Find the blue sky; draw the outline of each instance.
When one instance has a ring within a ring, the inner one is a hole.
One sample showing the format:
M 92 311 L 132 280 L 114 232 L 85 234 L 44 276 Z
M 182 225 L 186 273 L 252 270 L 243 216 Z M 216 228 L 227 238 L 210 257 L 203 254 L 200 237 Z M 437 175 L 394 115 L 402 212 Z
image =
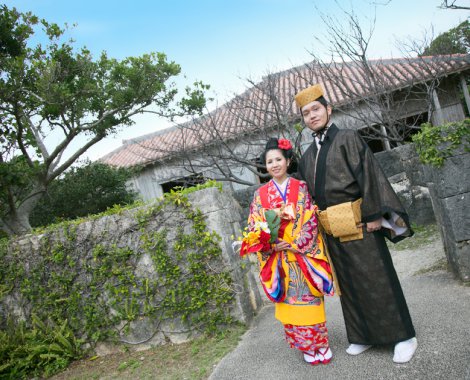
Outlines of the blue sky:
M 421 39 L 426 30 L 430 31 L 432 25 L 434 35 L 441 33 L 465 20 L 470 14 L 466 11 L 437 9 L 442 0 L 340 0 L 336 2 L 332 0 L 135 0 L 131 1 L 87 0 L 70 1 L 64 0 L 13 0 L 2 2 L 23 12 L 29 11 L 51 22 L 78 24 L 69 34 L 76 40 L 76 46 L 87 46 L 96 57 L 104 49 L 109 56 L 119 59 L 129 56 L 135 56 L 154 51 L 164 52 L 169 59 L 181 65 L 185 79 L 181 81 L 181 86 L 199 80 L 211 85 L 213 95 L 219 104 L 228 100 L 232 94 L 243 92 L 248 77 L 259 81 L 265 73 L 283 70 L 312 60 L 309 51 L 320 53 L 320 47 L 314 43 L 314 36 L 322 36 L 327 30 L 320 20 L 319 11 L 333 16 L 341 22 L 342 17 L 337 4 L 350 11 L 352 6 L 367 28 L 375 10 L 376 23 L 368 58 L 384 58 L 397 57 L 401 55 L 395 41 L 409 38 Z M 144 116 L 137 120 L 136 125 L 101 143 L 89 151 L 88 157 L 95 159 L 120 146 L 122 140 L 153 132 L 168 125 L 164 121 Z M 465 4 L 469 0 L 459 0 Z

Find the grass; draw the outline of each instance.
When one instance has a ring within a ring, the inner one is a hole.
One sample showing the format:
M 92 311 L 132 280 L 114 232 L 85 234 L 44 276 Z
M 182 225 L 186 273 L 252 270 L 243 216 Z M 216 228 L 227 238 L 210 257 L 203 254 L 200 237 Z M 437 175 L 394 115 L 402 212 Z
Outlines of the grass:
M 99 357 L 95 357 L 74 362 L 67 370 L 52 377 L 53 380 L 106 380 L 111 379 L 121 380 L 150 379 L 173 380 L 202 380 L 208 378 L 219 361 L 236 347 L 241 337 L 246 330 L 246 326 L 234 326 L 212 337 L 202 336 L 190 342 L 177 345 L 171 344 L 154 347 L 145 351 L 130 351 Z M 434 241 L 439 233 L 437 224 L 422 226 L 413 226 L 414 236 L 392 245 L 393 249 L 398 250 L 415 249 Z M 441 269 L 446 269 L 446 261 L 444 258 L 431 267 L 421 270 L 425 273 Z
M 123 352 L 102 357 L 95 357 L 74 362 L 67 370 L 52 377 L 53 380 L 90 380 L 95 379 L 142 380 L 146 379 L 179 380 L 187 379 L 192 380 L 207 379 L 219 361 L 236 347 L 241 337 L 246 330 L 245 326 L 237 325 L 212 337 L 202 336 L 190 342 L 179 344 L 170 344 L 154 347 L 148 350 Z
M 389 248 L 397 251 L 415 249 L 432 242 L 438 237 L 439 233 L 437 224 L 428 224 L 430 225 L 413 226 L 414 235 L 399 242 L 394 244 L 389 242 Z
M 433 272 L 438 270 L 442 270 L 447 271 L 448 269 L 447 259 L 446 258 L 442 258 L 439 260 L 431 266 L 426 268 L 424 268 L 416 272 L 415 271 L 415 275 L 419 275 Z

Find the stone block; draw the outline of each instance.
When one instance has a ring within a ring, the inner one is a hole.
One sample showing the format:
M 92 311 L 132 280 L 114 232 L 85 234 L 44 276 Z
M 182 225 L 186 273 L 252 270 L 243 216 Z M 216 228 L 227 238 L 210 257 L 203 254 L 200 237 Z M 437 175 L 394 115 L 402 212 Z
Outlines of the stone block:
M 470 281 L 470 246 L 468 238 L 463 240 L 458 240 L 467 236 L 469 227 L 468 214 L 469 209 L 468 200 L 468 193 L 464 197 L 463 194 L 446 199 L 442 199 L 437 196 L 436 184 L 430 182 L 429 187 L 433 208 L 437 223 L 440 229 L 443 244 L 448 264 L 452 272 L 462 281 Z
M 469 216 L 470 210 L 470 193 L 463 194 L 459 194 L 441 200 L 444 226 L 452 230 L 452 234 L 456 242 L 470 240 L 470 220 Z
M 408 189 L 410 184 L 407 176 L 405 172 L 401 172 L 387 178 L 392 185 L 395 184 L 399 184 L 402 182 L 407 182 L 403 184 L 405 185 Z
M 411 179 L 413 185 L 418 186 L 427 186 L 428 179 L 426 175 L 428 173 L 424 170 L 424 166 L 421 162 L 418 156 L 410 157 L 404 164 L 405 169 L 407 177 Z
M 388 151 L 379 152 L 374 154 L 375 157 L 379 163 L 386 176 L 389 177 L 393 176 L 402 172 L 404 172 L 403 162 L 401 158 L 401 149 L 398 148 Z
M 466 282 L 470 282 L 470 240 L 466 240 L 468 241 L 464 241 L 458 242 L 455 246 L 455 256 L 457 260 L 458 266 L 458 273 L 460 280 Z
M 470 153 L 463 154 L 446 159 L 444 164 L 441 168 L 428 167 L 427 169 L 430 174 L 430 182 L 436 183 L 436 193 L 439 198 L 446 198 L 458 194 L 470 192 Z
M 432 205 L 430 193 L 428 187 L 418 186 L 412 186 L 411 189 L 412 199 L 412 203 L 409 209 L 406 210 L 409 212 L 411 222 L 418 225 L 424 225 L 437 222 L 436 221 Z

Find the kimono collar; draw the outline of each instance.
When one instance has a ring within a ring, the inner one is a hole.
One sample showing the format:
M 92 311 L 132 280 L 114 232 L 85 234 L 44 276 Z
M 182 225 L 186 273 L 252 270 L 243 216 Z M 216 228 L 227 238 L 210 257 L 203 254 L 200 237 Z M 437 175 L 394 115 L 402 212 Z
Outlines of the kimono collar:
M 329 128 L 332 124 L 331 122 L 327 122 L 327 124 L 321 129 L 315 132 L 312 132 L 312 136 L 315 137 L 319 137 L 327 133 L 327 132 Z
M 273 179 L 272 181 L 282 198 L 285 204 L 287 200 L 287 187 L 289 183 L 289 177 L 288 177 L 280 184 L 279 184 Z
M 331 123 L 325 127 L 320 131 L 312 133 L 313 138 L 314 137 L 316 144 L 321 146 L 322 145 L 326 143 L 328 139 L 333 139 L 334 137 L 337 133 L 339 129 L 338 128 L 334 123 Z
M 299 195 L 299 191 L 300 181 L 294 178 L 289 178 L 288 187 L 289 185 L 289 191 L 287 199 L 288 203 L 292 203 L 295 210 Z M 270 209 L 271 205 L 268 198 L 268 189 L 270 186 L 269 182 L 259 188 L 261 203 L 263 208 Z
M 323 145 L 325 139 L 329 129 L 333 123 L 329 122 L 320 130 L 312 133 L 312 135 L 314 139 L 317 143 L 317 145 Z

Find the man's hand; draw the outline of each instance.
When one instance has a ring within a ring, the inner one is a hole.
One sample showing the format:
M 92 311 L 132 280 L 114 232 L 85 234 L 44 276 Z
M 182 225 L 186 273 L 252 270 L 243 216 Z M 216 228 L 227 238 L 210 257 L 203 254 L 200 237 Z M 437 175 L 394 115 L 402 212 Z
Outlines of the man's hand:
M 377 220 L 370 222 L 366 223 L 366 226 L 367 232 L 372 232 L 380 230 L 382 226 L 382 219 L 377 219 Z

